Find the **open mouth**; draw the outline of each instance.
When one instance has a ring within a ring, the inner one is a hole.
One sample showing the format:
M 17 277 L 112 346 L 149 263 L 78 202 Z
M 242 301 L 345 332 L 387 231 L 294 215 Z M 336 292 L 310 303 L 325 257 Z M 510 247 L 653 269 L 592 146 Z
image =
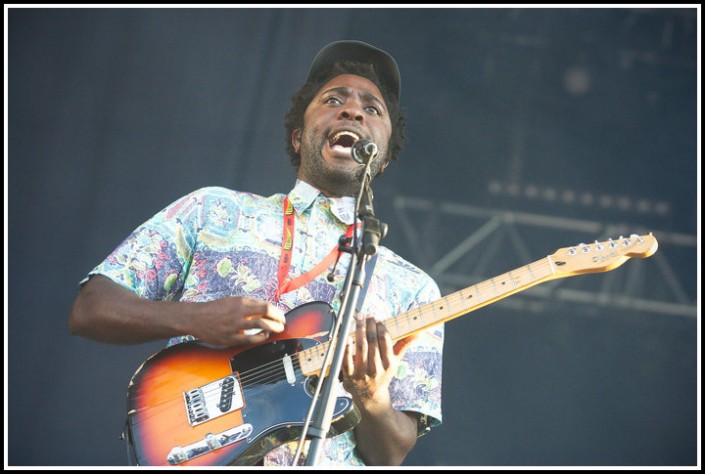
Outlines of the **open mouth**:
M 332 134 L 329 138 L 329 145 L 331 149 L 345 152 L 349 154 L 351 150 L 353 143 L 361 137 L 357 134 L 348 130 L 342 130 Z

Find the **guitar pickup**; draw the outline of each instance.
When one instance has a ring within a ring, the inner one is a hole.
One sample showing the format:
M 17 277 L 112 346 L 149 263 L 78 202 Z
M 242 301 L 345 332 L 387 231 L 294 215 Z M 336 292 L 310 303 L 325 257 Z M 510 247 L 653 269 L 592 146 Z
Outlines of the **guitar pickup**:
M 223 379 L 223 383 L 221 389 L 221 394 L 219 406 L 220 411 L 224 413 L 228 412 L 232 406 L 232 402 L 234 391 L 235 385 L 235 381 L 233 377 L 227 377 Z
M 234 411 L 242 409 L 245 406 L 241 387 L 237 374 L 233 374 L 199 387 L 194 388 L 183 393 L 186 411 L 191 426 L 196 426 L 210 420 Z

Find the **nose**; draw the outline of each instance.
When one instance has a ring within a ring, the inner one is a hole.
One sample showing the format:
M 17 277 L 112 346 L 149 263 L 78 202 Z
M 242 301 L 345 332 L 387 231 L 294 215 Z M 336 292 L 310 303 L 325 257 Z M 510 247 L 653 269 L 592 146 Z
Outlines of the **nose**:
M 348 100 L 343 107 L 340 112 L 340 117 L 347 120 L 353 120 L 359 122 L 363 122 L 364 116 L 362 112 L 362 107 L 356 101 L 352 100 Z

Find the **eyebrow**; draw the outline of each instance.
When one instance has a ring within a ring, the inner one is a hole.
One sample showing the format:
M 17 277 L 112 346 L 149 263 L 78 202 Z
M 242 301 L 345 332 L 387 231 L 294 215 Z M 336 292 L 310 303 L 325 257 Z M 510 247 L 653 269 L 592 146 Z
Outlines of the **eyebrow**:
M 361 95 L 363 99 L 369 102 L 374 102 L 378 104 L 386 111 L 385 103 L 375 95 L 369 92 L 365 92 Z M 348 96 L 352 95 L 352 89 L 347 87 L 339 86 L 341 87 L 334 87 L 327 90 L 323 91 L 321 95 L 324 95 L 328 93 L 335 92 Z

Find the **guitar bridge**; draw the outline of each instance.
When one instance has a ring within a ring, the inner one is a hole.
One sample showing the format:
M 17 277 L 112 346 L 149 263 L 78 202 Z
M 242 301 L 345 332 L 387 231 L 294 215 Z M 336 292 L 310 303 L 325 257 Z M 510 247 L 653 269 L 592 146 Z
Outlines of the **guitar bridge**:
M 210 420 L 234 411 L 241 410 L 244 406 L 244 401 L 239 379 L 235 373 L 207 384 L 184 392 L 184 398 L 186 410 L 191 426 L 196 426 Z
M 253 429 L 252 424 L 244 424 L 217 434 L 208 434 L 201 440 L 186 446 L 174 446 L 167 456 L 167 462 L 172 465 L 179 464 L 190 460 L 196 457 L 216 450 L 247 438 L 252 433 Z

